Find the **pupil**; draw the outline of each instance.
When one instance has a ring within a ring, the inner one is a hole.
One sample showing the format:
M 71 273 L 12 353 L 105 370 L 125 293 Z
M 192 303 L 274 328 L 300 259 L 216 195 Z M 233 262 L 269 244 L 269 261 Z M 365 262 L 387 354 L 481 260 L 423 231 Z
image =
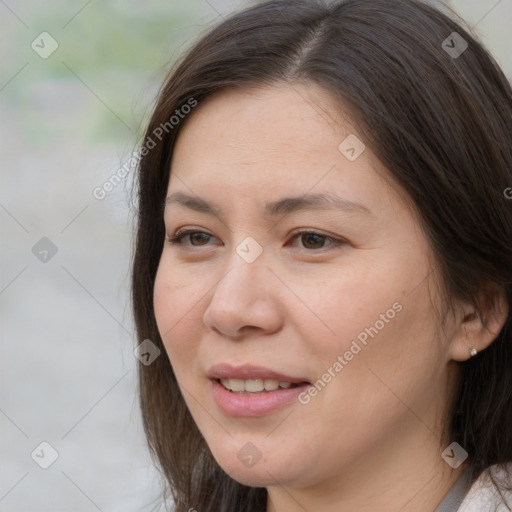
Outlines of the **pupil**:
M 190 236 L 192 243 L 194 243 L 194 237 L 195 239 L 195 240 L 200 242 L 202 237 L 203 242 L 204 241 L 207 241 L 208 235 L 207 235 L 204 233 L 195 233 L 191 235 Z M 203 245 L 200 243 L 198 244 L 193 244 L 196 245 Z
M 313 240 L 312 244 L 316 247 L 319 245 L 314 242 L 319 242 L 321 247 L 322 245 L 323 237 L 322 235 L 312 234 L 305 234 L 307 235 L 303 235 L 307 241 L 304 245 L 309 248 L 312 248 L 308 246 L 312 245 L 309 243 L 312 239 Z

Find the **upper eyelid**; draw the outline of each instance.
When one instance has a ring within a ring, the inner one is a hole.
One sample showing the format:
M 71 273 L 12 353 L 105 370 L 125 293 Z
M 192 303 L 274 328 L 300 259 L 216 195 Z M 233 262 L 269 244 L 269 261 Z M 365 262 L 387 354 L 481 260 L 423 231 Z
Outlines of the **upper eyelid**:
M 299 228 L 295 230 L 289 235 L 295 236 L 301 234 L 314 234 L 325 237 L 330 238 L 343 240 L 343 238 L 336 235 L 331 234 L 316 230 L 312 228 Z M 216 236 L 206 231 L 201 228 L 181 228 L 176 230 L 174 235 L 171 237 L 176 237 L 182 235 L 186 235 L 198 233 L 205 234 L 212 237 L 217 238 Z
M 303 234 L 315 234 L 333 242 L 331 245 L 349 244 L 350 242 L 344 238 L 336 235 L 333 235 L 316 230 L 312 228 L 299 228 L 293 231 L 289 236 L 294 239 Z M 166 235 L 166 238 L 171 239 L 180 237 L 182 239 L 193 234 L 200 233 L 219 240 L 219 238 L 212 234 L 202 229 L 194 228 L 181 228 L 176 230 L 174 235 L 170 236 Z M 190 247 L 202 247 L 200 246 L 196 246 L 190 245 Z

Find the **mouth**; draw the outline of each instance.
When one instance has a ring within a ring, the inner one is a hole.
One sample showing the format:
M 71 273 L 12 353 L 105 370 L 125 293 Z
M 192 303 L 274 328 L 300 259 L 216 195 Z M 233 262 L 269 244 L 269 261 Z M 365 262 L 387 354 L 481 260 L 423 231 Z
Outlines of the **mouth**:
M 212 384 L 211 390 L 215 401 L 222 412 L 228 416 L 243 417 L 255 417 L 267 415 L 285 406 L 289 406 L 298 402 L 298 396 L 311 384 L 307 379 L 283 374 L 266 368 L 249 365 L 237 366 L 226 364 L 220 364 L 211 367 L 208 373 L 209 380 Z
M 224 379 L 216 379 L 224 388 L 232 393 L 247 395 L 255 395 L 263 394 L 281 389 L 293 389 L 300 386 L 301 384 L 286 381 L 280 381 L 273 379 L 245 379 L 247 380 L 231 378 Z M 303 384 L 308 384 L 305 381 Z

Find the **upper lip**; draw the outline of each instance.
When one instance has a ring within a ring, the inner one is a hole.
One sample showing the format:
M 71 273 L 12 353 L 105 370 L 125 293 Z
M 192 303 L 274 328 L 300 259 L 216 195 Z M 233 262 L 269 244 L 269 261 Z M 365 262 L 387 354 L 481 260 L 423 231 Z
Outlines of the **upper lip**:
M 235 366 L 227 363 L 222 363 L 211 366 L 208 372 L 208 376 L 212 379 L 239 379 L 243 380 L 262 379 L 269 379 L 276 380 L 280 382 L 289 382 L 293 384 L 298 384 L 308 382 L 305 378 L 287 375 L 282 374 L 268 368 L 256 366 L 248 364 Z

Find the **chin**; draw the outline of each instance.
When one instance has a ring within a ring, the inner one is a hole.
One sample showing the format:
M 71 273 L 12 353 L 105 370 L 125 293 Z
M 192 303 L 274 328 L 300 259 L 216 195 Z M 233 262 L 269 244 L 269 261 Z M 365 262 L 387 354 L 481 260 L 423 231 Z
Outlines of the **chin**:
M 232 478 L 241 484 L 252 487 L 266 487 L 276 485 L 276 483 L 282 484 L 287 483 L 295 477 L 291 474 L 290 465 L 282 461 L 271 461 L 268 456 L 263 456 L 257 462 L 252 465 L 248 462 L 246 466 L 237 456 L 233 457 L 233 452 L 229 453 L 222 453 L 219 457 L 215 457 L 216 461 L 225 472 Z M 293 467 L 293 472 L 297 471 L 297 467 Z
M 255 487 L 267 487 L 271 485 L 275 485 L 277 479 L 273 479 L 269 474 L 264 471 L 255 472 L 254 468 L 250 469 L 242 470 L 238 469 L 229 474 L 229 476 L 239 483 L 246 486 Z

